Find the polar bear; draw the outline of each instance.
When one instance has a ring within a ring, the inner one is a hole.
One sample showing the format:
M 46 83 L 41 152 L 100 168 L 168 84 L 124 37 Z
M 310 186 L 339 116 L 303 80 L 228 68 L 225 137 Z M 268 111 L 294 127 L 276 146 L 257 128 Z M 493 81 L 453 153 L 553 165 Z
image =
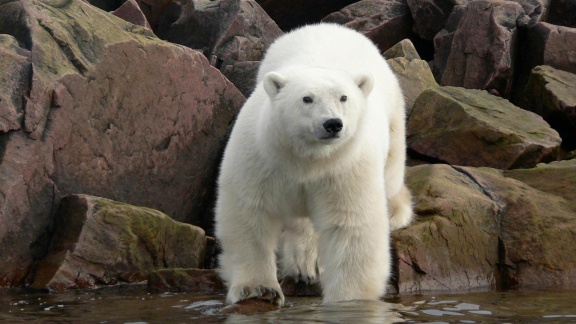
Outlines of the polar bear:
M 276 253 L 280 245 L 280 274 L 309 282 L 321 281 L 324 303 L 360 299 L 377 299 L 384 294 L 391 264 L 389 246 L 389 231 L 407 225 L 412 219 L 411 196 L 404 184 L 405 158 L 405 107 L 398 82 L 376 47 L 368 38 L 348 28 L 332 24 L 318 24 L 303 27 L 286 34 L 275 41 L 267 51 L 259 69 L 256 88 L 240 111 L 225 150 L 218 181 L 218 194 L 216 206 L 216 235 L 221 245 L 220 272 L 228 287 L 227 302 L 233 303 L 250 298 L 260 298 L 282 305 L 285 299 L 278 280 Z

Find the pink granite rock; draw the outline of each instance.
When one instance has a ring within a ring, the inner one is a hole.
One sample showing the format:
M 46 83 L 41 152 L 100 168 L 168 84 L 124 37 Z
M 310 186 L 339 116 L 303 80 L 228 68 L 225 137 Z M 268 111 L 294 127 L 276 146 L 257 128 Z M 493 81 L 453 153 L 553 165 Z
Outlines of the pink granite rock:
M 213 68 L 201 53 L 157 39 L 149 30 L 124 21 L 79 0 L 68 0 L 55 5 L 49 1 L 22 1 L 4 2 L 0 7 L 0 21 L 11 23 L 1 25 L 0 32 L 12 35 L 29 50 L 32 73 L 23 108 L 24 125 L 22 129 L 0 134 L 3 155 L 0 166 L 0 259 L 7 261 L 0 271 L 0 286 L 15 286 L 24 280 L 34 263 L 45 254 L 53 217 L 61 197 L 76 193 L 89 194 L 160 210 L 176 220 L 208 224 L 211 207 L 217 169 L 229 126 L 244 101 L 244 96 L 217 70 Z

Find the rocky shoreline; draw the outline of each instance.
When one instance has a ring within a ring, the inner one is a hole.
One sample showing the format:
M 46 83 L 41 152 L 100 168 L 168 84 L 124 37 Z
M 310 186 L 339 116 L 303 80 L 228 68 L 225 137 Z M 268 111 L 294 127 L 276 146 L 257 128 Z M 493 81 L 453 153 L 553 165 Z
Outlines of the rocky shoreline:
M 576 287 L 576 158 L 576 12 L 571 2 L 555 0 L 461 1 L 454 5 L 430 0 L 296 1 L 262 0 L 174 1 L 22 0 L 0 2 L 0 260 L 0 287 L 30 287 L 58 291 L 148 280 L 152 289 L 223 289 L 213 270 L 165 270 L 177 268 L 198 269 L 214 267 L 213 220 L 214 183 L 222 151 L 235 116 L 254 85 L 254 76 L 263 52 L 278 35 L 301 24 L 323 21 L 343 24 L 363 32 L 377 44 L 401 82 L 407 104 L 407 127 L 410 162 L 406 181 L 414 196 L 417 219 L 410 227 L 392 233 L 396 272 L 389 284 L 400 292 L 489 288 L 506 289 Z M 318 291 L 286 284 L 296 295 Z

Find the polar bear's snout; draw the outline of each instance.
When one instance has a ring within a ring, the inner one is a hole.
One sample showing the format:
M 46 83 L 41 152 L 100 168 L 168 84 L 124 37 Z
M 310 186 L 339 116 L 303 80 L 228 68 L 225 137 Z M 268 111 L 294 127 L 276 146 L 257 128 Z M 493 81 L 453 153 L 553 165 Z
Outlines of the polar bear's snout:
M 327 120 L 323 125 L 324 129 L 333 137 L 337 136 L 340 131 L 341 131 L 343 127 L 343 123 L 341 119 L 339 118 L 334 118 Z

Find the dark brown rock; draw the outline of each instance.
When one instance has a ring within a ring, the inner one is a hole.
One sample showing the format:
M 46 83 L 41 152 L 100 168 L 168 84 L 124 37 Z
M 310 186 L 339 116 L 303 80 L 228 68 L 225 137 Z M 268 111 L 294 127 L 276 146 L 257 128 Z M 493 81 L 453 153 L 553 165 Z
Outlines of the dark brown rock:
M 526 56 L 531 65 L 530 70 L 535 66 L 540 65 L 547 65 L 551 67 L 569 72 L 576 73 L 576 51 L 573 46 L 576 42 L 576 28 L 572 28 L 552 25 L 547 23 L 538 23 L 535 27 L 530 29 L 528 39 L 530 52 Z
M 563 146 L 576 147 L 576 74 L 558 70 L 548 66 L 538 66 L 533 69 L 526 88 L 524 92 L 525 106 L 530 110 L 542 116 L 552 127 L 558 131 L 563 140 Z
M 127 0 L 117 9 L 112 12 L 112 14 L 129 22 L 146 28 L 151 28 L 148 22 L 146 17 L 140 8 L 136 0 Z
M 90 194 L 160 210 L 178 220 L 199 224 L 204 216 L 212 211 L 211 201 L 218 164 L 230 124 L 245 99 L 232 84 L 210 65 L 203 55 L 193 50 L 161 41 L 148 30 L 101 11 L 81 1 L 71 0 L 53 4 L 41 1 L 4 2 L 0 7 L 0 32 L 12 35 L 29 50 L 32 73 L 23 110 L 24 125 L 21 130 L 0 134 L 2 157 L 0 164 L 0 258 L 7 262 L 0 270 L 0 286 L 15 286 L 26 277 L 34 261 L 44 256 L 52 219 L 61 197 L 76 193 Z
M 216 293 L 224 293 L 227 291 L 223 282 L 219 276 L 217 270 L 211 269 L 183 269 L 163 269 L 151 272 L 148 278 L 148 290 L 155 293 L 166 292 L 193 292 Z
M 576 27 L 576 0 L 552 0 L 550 5 L 549 16 L 548 22 L 552 24 L 557 25 L 569 27 Z
M 176 19 L 172 19 L 160 21 L 156 32 L 159 37 L 168 41 L 179 44 L 202 51 L 214 66 L 224 71 L 228 65 L 233 65 L 238 62 L 251 61 L 260 61 L 264 52 L 273 41 L 283 33 L 276 24 L 256 2 L 251 0 L 217 0 L 219 1 L 187 2 L 181 4 L 180 13 Z
M 470 0 L 407 0 L 414 22 L 413 31 L 423 39 L 432 40 L 439 31 L 443 29 L 454 6 L 457 5 L 466 5 Z
M 379 48 L 383 52 L 387 50 L 397 43 L 411 35 L 411 30 L 412 22 L 409 9 L 405 1 L 399 0 L 362 0 L 346 7 L 337 12 L 331 14 L 322 19 L 323 22 L 331 22 L 347 26 L 360 32 L 369 37 Z
M 73 195 L 62 199 L 55 221 L 55 233 L 51 241 L 47 257 L 41 261 L 32 284 L 32 288 L 46 288 L 57 291 L 79 288 L 93 288 L 104 285 L 145 281 L 151 271 L 163 268 L 195 268 L 203 265 L 206 242 L 206 237 L 203 230 L 192 225 L 176 222 L 161 212 L 147 208 L 133 206 L 98 197 L 83 195 Z
M 522 6 L 525 13 L 529 18 L 527 24 L 528 28 L 533 26 L 539 22 L 544 21 L 548 18 L 549 14 L 550 5 L 553 0 L 513 0 L 518 3 Z
M 283 0 L 256 0 L 260 5 L 277 24 L 283 31 L 287 31 L 297 27 L 312 23 L 316 23 L 326 16 L 347 6 L 359 0 L 293 0 L 289 1 Z
M 516 44 L 518 36 L 518 25 L 526 26 L 528 19 L 522 7 L 517 2 L 503 1 L 480 0 L 469 3 L 466 7 L 457 29 L 454 33 L 450 46 L 450 53 L 446 60 L 440 59 L 436 61 L 434 67 L 437 78 L 441 85 L 459 86 L 471 89 L 477 89 L 492 90 L 506 98 L 511 92 L 516 58 Z M 441 55 L 445 55 L 446 50 L 436 49 Z M 442 71 L 442 63 L 446 64 Z
M 432 71 L 437 81 L 441 80 L 442 74 L 446 68 L 450 54 L 455 31 L 457 30 L 459 23 L 465 11 L 465 5 L 455 5 L 453 8 L 449 16 L 444 29 L 437 33 L 433 40 L 434 47 L 435 51 L 432 63 Z
M 485 91 L 448 87 L 438 87 L 425 90 L 417 99 L 412 113 L 407 121 L 407 141 L 409 148 L 420 154 L 455 165 L 486 166 L 501 169 L 532 167 L 541 162 L 554 160 L 557 155 L 561 140 L 557 133 L 540 116 L 516 107 L 506 100 L 489 94 Z
M 232 65 L 228 65 L 224 68 L 223 73 L 242 93 L 244 96 L 248 97 L 252 93 L 254 89 L 256 84 L 257 74 L 260 63 L 259 61 L 246 61 L 244 62 L 237 62 Z
M 576 197 L 573 190 L 565 190 L 573 186 L 576 174 L 576 161 L 562 161 L 546 165 L 542 164 L 533 169 L 502 171 L 487 168 L 453 167 L 446 165 L 425 165 L 409 168 L 407 175 L 407 183 L 413 194 L 417 221 L 409 227 L 393 233 L 393 243 L 398 259 L 397 285 L 400 292 L 416 292 L 440 290 L 487 288 L 510 289 L 538 289 L 558 287 L 571 288 L 576 287 L 576 238 L 573 234 L 576 230 Z

